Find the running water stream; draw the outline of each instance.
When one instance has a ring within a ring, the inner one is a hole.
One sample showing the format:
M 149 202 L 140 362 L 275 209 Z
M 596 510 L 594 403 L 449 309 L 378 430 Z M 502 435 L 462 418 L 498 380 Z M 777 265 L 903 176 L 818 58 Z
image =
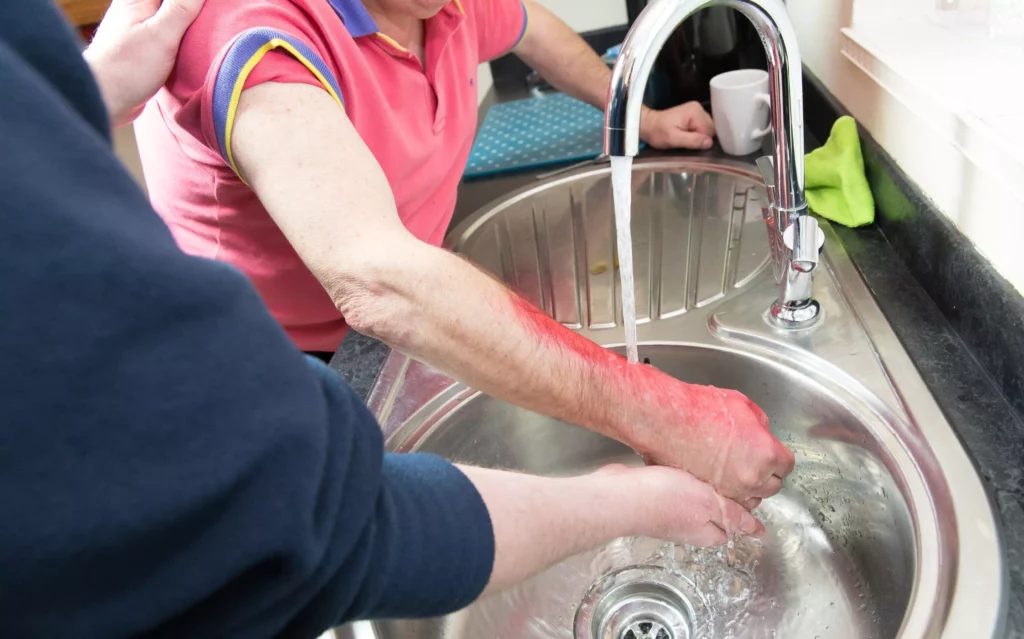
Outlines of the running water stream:
M 634 364 L 638 363 L 637 331 L 631 229 L 631 203 L 632 157 L 610 157 L 619 270 L 623 320 L 625 334 L 627 357 L 629 363 Z

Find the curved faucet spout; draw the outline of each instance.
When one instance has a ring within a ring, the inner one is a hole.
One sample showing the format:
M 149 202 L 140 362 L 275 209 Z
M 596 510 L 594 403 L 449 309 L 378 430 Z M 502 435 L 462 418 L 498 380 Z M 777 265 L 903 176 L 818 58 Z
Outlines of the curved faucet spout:
M 769 67 L 775 152 L 775 177 L 777 205 L 782 210 L 799 210 L 805 208 L 803 162 L 804 150 L 801 61 L 795 33 L 782 0 L 657 0 L 645 8 L 634 24 L 622 45 L 612 76 L 605 115 L 605 154 L 635 156 L 639 149 L 639 126 L 644 89 L 658 54 L 669 37 L 686 18 L 703 8 L 716 5 L 734 8 L 747 17 L 758 31 L 765 48 Z
M 771 120 L 773 132 L 773 155 L 757 163 L 767 184 L 770 201 L 764 215 L 776 240 L 772 244 L 780 286 L 780 297 L 771 310 L 771 316 L 779 325 L 791 328 L 809 325 L 818 319 L 818 306 L 811 296 L 812 274 L 817 265 L 822 236 L 815 219 L 808 215 L 805 196 L 802 79 L 801 59 L 794 29 L 783 0 L 654 0 L 638 17 L 622 45 L 612 74 L 605 114 L 604 153 L 611 156 L 634 156 L 638 153 L 641 110 L 646 84 L 658 54 L 669 37 L 686 18 L 703 8 L 717 5 L 736 9 L 750 20 L 758 32 L 766 51 L 770 78 Z

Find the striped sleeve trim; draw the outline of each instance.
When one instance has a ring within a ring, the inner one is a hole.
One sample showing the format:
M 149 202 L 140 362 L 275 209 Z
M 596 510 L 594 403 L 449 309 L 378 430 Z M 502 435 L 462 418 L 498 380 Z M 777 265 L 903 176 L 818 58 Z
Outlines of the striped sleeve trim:
M 523 24 L 522 29 L 511 49 L 514 49 L 523 39 L 527 33 L 529 25 L 529 13 L 525 3 L 521 0 L 520 1 L 523 19 Z
M 249 75 L 267 53 L 276 49 L 283 49 L 293 56 L 311 72 L 340 106 L 344 107 L 341 91 L 336 79 L 321 57 L 307 45 L 293 36 L 272 28 L 261 27 L 247 30 L 236 38 L 223 57 L 215 81 L 212 100 L 213 121 L 221 154 L 237 174 L 238 170 L 233 157 L 231 143 L 233 127 L 242 90 Z

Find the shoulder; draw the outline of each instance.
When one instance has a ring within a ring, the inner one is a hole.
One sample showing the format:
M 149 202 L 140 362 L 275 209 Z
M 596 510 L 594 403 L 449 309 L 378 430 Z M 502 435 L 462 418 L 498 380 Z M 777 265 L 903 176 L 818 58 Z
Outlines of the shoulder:
M 175 119 L 230 163 L 230 139 L 233 117 L 242 90 L 266 81 L 306 83 L 324 87 L 341 102 L 341 91 L 337 82 L 336 53 L 346 39 L 351 40 L 342 22 L 326 0 L 207 0 L 202 11 L 182 41 L 174 70 L 166 88 L 173 97 L 170 110 L 181 113 Z
M 481 62 L 489 61 L 509 52 L 524 36 L 528 25 L 528 16 L 527 5 L 521 0 L 457 0 L 466 15 L 468 20 L 475 28 L 478 42 L 479 58 Z
M 207 0 L 202 11 L 182 40 L 170 89 L 177 94 L 201 87 L 209 78 L 211 67 L 218 66 L 230 47 L 244 35 L 249 35 L 250 44 L 260 38 L 251 36 L 255 33 L 277 33 L 298 41 L 315 51 L 325 52 L 328 47 L 328 30 L 338 25 L 328 21 L 332 18 L 340 24 L 327 2 L 315 2 L 308 0 L 248 0 L 241 2 L 234 0 Z

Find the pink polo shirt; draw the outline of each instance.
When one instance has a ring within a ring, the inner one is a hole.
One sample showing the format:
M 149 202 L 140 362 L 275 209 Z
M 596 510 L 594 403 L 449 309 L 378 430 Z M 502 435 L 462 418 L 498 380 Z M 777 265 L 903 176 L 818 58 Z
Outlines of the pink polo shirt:
M 382 168 L 390 184 L 402 223 L 420 240 L 439 246 L 454 210 L 457 187 L 471 148 L 477 120 L 477 65 L 506 53 L 522 38 L 527 26 L 526 10 L 519 0 L 453 0 L 425 23 L 425 64 L 380 32 L 359 0 L 209 0 L 183 41 L 174 73 L 135 126 L 150 198 L 185 252 L 234 264 L 250 277 L 271 311 L 302 351 L 334 351 L 347 330 L 346 322 L 322 287 L 302 262 L 251 189 L 240 180 L 233 167 L 230 142 L 235 108 L 242 90 L 266 81 L 304 83 L 323 88 L 339 102 Z

